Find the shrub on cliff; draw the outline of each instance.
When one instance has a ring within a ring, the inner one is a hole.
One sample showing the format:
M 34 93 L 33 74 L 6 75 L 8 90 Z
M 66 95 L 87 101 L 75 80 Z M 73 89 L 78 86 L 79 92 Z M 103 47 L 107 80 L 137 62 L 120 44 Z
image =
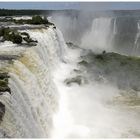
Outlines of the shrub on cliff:
M 2 27 L 0 30 L 0 36 L 3 37 L 4 42 L 5 40 L 10 41 L 11 41 L 16 44 L 21 44 L 23 40 L 28 43 L 33 43 L 35 44 L 33 45 L 37 45 L 34 43 L 38 43 L 37 42 L 37 41 L 30 38 L 29 34 L 25 32 L 20 33 L 20 32 L 10 29 L 9 27 L 7 28 Z
M 0 36 L 3 36 L 4 34 L 4 30 L 3 26 L 0 30 Z
M 8 83 L 5 79 L 3 80 L 0 79 L 0 87 L 5 87 L 9 84 Z
M 1 35 L 3 35 L 3 39 L 5 40 L 12 41 L 14 43 L 18 44 L 22 43 L 22 38 L 17 31 L 16 34 L 14 31 L 9 28 L 3 28 L 1 31 Z
M 45 18 L 40 17 L 42 16 L 36 15 L 31 18 L 33 19 L 25 19 L 15 20 L 14 18 L 14 22 L 18 24 L 35 24 L 33 25 L 45 24 L 54 25 L 54 24 L 48 21 L 47 18 L 43 17 Z
M 0 94 L 2 94 L 3 92 L 8 92 L 11 93 L 11 91 L 8 85 L 8 78 L 9 78 L 8 73 L 5 72 L 0 72 Z M 2 92 L 2 93 L 1 92 Z
M 48 20 L 47 19 L 43 19 L 41 16 L 37 15 L 38 16 L 33 16 L 31 22 L 33 24 L 47 24 L 48 22 Z
M 21 34 L 20 36 L 17 32 L 17 34 L 13 33 L 8 37 L 10 37 L 10 41 L 11 41 L 16 44 L 21 44 L 22 43 L 22 39 Z
M 7 37 L 10 32 L 11 31 L 9 27 L 7 28 L 2 27 L 0 30 L 0 36 L 5 36 L 5 39 Z

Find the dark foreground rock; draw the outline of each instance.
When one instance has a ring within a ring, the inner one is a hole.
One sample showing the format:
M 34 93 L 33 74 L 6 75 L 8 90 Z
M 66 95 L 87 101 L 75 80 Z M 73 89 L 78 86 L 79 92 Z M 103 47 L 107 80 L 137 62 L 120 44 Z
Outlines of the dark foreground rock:
M 0 129 L 0 138 L 13 138 L 11 137 L 2 129 Z
M 65 83 L 70 86 L 72 83 L 77 83 L 75 84 L 81 85 L 83 82 L 83 77 L 78 75 L 78 76 L 70 78 L 65 80 L 64 83 Z
M 8 73 L 4 72 L 0 72 L 0 94 L 3 94 L 3 92 L 9 92 L 11 95 L 11 91 L 8 85 L 8 81 L 9 77 Z
M 76 49 L 80 47 L 79 46 L 72 43 L 72 42 L 68 42 L 66 43 L 68 47 L 72 49 Z
M 0 103 L 0 123 L 2 121 L 5 113 L 5 106 L 1 101 Z

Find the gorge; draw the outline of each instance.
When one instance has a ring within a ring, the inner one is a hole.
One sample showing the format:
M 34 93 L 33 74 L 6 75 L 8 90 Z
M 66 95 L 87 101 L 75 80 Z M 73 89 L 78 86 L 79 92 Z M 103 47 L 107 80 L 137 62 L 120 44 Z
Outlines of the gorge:
M 140 75 L 139 70 L 140 66 L 139 49 L 139 17 L 115 17 L 93 17 L 88 28 L 81 31 L 82 25 L 78 27 L 80 21 L 74 17 L 73 23 L 74 27 L 69 28 L 70 25 L 66 28 L 62 24 L 65 19 L 65 25 L 67 21 L 64 16 L 60 22 L 53 14 L 50 20 L 55 24 L 40 24 L 36 25 L 32 24 L 18 24 L 11 22 L 5 22 L 4 26 L 14 30 L 16 29 L 20 34 L 25 33 L 29 35 L 32 40 L 36 41 L 35 44 L 24 42 L 19 44 L 6 40 L 0 42 L 0 127 L 0 137 L 3 138 L 115 138 L 138 138 L 140 135 L 140 122 L 139 118 L 140 114 Z M 77 38 L 71 37 L 74 35 L 74 31 L 76 32 Z M 65 28 L 66 32 L 62 29 L 62 33 L 60 28 Z M 67 30 L 73 28 L 75 28 L 70 31 Z M 77 34 L 81 34 L 79 37 Z

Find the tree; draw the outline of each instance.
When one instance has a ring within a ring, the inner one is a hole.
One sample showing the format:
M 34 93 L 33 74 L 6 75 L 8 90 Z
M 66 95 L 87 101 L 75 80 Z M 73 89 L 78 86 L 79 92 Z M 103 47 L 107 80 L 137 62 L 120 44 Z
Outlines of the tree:
M 48 23 L 48 20 L 47 19 L 43 19 L 41 16 L 37 15 L 38 16 L 33 16 L 31 22 L 33 24 L 44 24 Z

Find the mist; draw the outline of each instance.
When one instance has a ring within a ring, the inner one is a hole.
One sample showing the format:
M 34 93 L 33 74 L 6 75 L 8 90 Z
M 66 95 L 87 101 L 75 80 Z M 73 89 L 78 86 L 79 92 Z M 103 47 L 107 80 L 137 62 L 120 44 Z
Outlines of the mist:
M 52 14 L 50 20 L 55 23 L 58 28 L 62 31 L 64 38 L 66 42 L 71 42 L 83 48 L 90 49 L 94 51 L 100 51 L 113 49 L 111 47 L 111 40 L 110 42 L 111 32 L 112 20 L 113 19 L 109 18 L 113 16 L 113 12 L 109 13 L 109 15 L 98 12 L 84 10 L 82 11 L 74 12 L 64 13 L 66 12 L 60 13 L 56 13 Z
M 139 100 L 139 92 L 135 90 L 139 83 L 137 71 L 137 66 L 129 64 L 124 58 L 128 55 L 132 55 L 139 56 L 139 24 L 137 17 L 123 15 L 122 13 L 106 12 L 104 13 L 95 11 L 89 12 L 84 10 L 79 12 L 59 13 L 52 14 L 50 18 L 62 32 L 65 42 L 72 42 L 72 46 L 75 44 L 80 47 L 71 47 L 67 46 L 66 53 L 66 63 L 60 63 L 60 67 L 54 72 L 56 73 L 54 77 L 56 85 L 60 94 L 59 109 L 54 118 L 54 130 L 52 133 L 52 137 L 59 138 L 107 138 L 138 137 L 140 128 L 139 123 L 139 112 L 137 109 L 137 103 L 136 99 Z M 117 54 L 110 53 L 107 65 L 99 57 L 99 61 L 93 57 L 96 54 L 103 54 L 103 50 L 105 53 L 112 52 L 122 54 L 125 56 L 111 57 Z M 65 81 L 71 81 L 75 78 L 78 82 L 73 82 L 68 86 Z M 79 65 L 79 62 L 86 62 L 85 66 Z M 87 53 L 91 52 L 91 56 Z M 77 84 L 80 81 L 82 83 Z
M 54 74 L 55 83 L 58 88 L 58 91 L 60 95 L 59 105 L 59 109 L 54 118 L 54 129 L 52 133 L 52 138 L 108 138 L 137 137 L 140 129 L 139 122 L 140 124 L 139 116 L 139 112 L 134 104 L 133 108 L 131 105 L 132 92 L 131 90 L 129 91 L 122 89 L 118 87 L 114 80 L 107 79 L 104 75 L 100 74 L 100 81 L 96 80 L 95 75 L 96 75 L 91 68 L 87 67 L 83 67 L 76 64 L 81 60 L 80 56 L 84 50 L 79 48 L 73 49 L 67 48 L 67 53 L 66 55 L 67 59 L 66 63 L 60 63 L 58 69 L 54 71 L 55 75 Z M 75 81 L 69 85 L 65 84 L 66 79 L 70 79 L 78 75 L 82 76 L 82 82 L 79 86 Z M 74 72 L 74 69 L 81 71 L 80 73 Z M 124 80 L 126 79 L 120 76 L 120 80 Z M 93 65 L 94 69 L 97 65 Z M 113 76 L 116 77 L 116 75 Z
M 95 52 L 99 53 L 103 51 L 111 52 L 111 51 L 129 55 L 138 55 L 140 54 L 139 39 L 139 29 L 138 24 L 139 26 L 137 15 L 134 15 L 134 13 L 130 11 L 126 12 L 120 11 L 102 11 L 82 10 L 80 11 L 75 11 L 52 13 L 51 16 L 51 21 L 55 23 L 58 28 L 62 31 L 64 38 L 66 42 L 71 42 L 83 48 L 89 49 L 94 51 Z
M 0 122 L 1 126 L 0 137 L 6 138 L 96 138 L 136 138 L 140 137 L 140 52 L 140 10 L 132 11 L 119 10 L 117 11 L 105 11 L 105 3 L 98 4 L 90 3 L 83 4 L 81 10 L 51 10 L 33 11 L 29 10 L 30 14 L 37 13 L 41 15 L 33 16 L 7 16 L 1 17 L 0 40 L 1 47 L 0 48 L 0 94 L 2 98 L 0 100 Z M 2 13 L 11 14 L 11 10 L 5 10 L 1 9 Z M 13 14 L 18 14 L 18 10 L 14 10 Z M 70 3 L 64 3 L 68 8 Z M 77 2 L 78 5 L 73 4 L 77 6 L 81 4 Z M 103 11 L 97 11 L 98 8 Z M 24 13 L 25 10 L 20 11 Z
M 55 13 L 51 15 L 51 21 L 55 23 L 58 28 L 62 31 L 64 38 L 66 42 L 72 42 L 78 45 L 79 44 L 80 44 L 82 36 L 86 33 L 88 29 L 89 31 L 92 23 L 93 17 L 91 13 L 90 12 L 82 11 L 78 12 L 80 11 L 74 12 L 76 11 L 72 11 L 67 13 L 64 12 L 60 13 Z

